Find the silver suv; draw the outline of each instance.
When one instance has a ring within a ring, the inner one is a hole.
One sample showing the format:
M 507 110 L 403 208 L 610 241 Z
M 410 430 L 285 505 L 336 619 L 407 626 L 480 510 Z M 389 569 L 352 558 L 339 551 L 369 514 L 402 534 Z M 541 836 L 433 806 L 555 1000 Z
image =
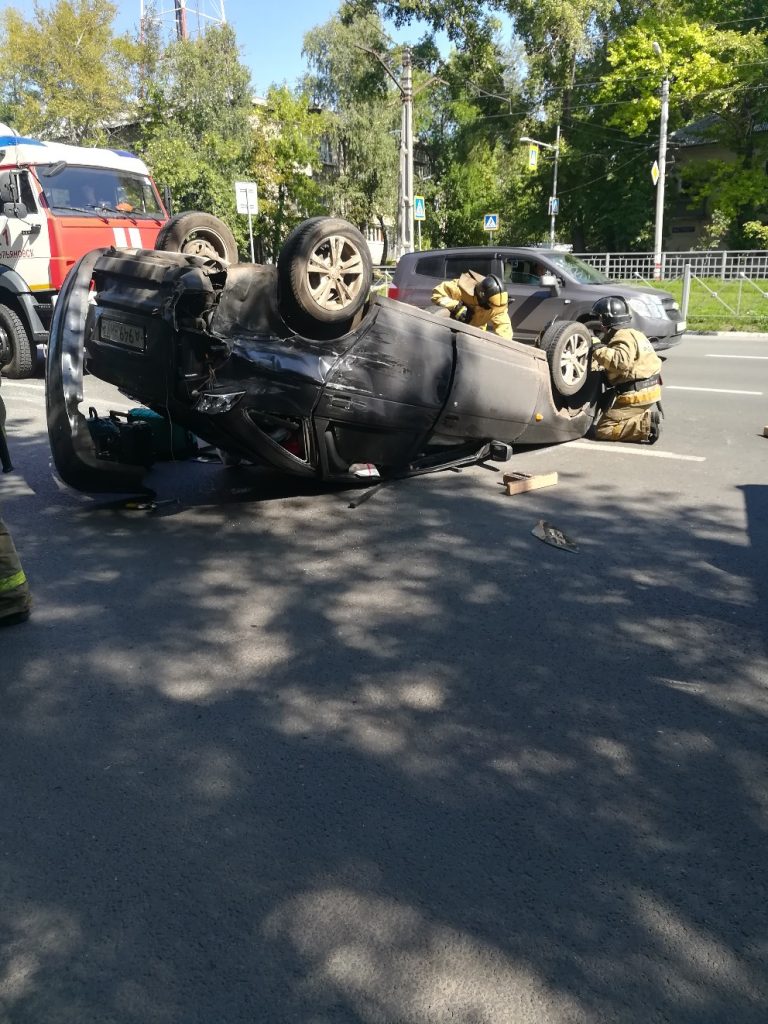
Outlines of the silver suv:
M 626 299 L 633 316 L 631 326 L 642 331 L 651 341 L 656 350 L 667 349 L 679 342 L 686 326 L 674 297 L 668 292 L 650 287 L 634 287 L 612 281 L 590 265 L 568 252 L 557 249 L 477 246 L 418 252 L 403 255 L 397 264 L 388 296 L 424 309 L 430 308 L 432 289 L 442 281 L 459 277 L 465 271 L 474 270 L 484 275 L 494 273 L 505 283 L 510 299 L 509 311 L 515 339 L 522 342 L 537 343 L 548 326 L 557 321 L 575 321 L 585 324 L 593 334 L 599 335 L 603 330 L 591 313 L 594 303 L 604 295 L 620 295 Z

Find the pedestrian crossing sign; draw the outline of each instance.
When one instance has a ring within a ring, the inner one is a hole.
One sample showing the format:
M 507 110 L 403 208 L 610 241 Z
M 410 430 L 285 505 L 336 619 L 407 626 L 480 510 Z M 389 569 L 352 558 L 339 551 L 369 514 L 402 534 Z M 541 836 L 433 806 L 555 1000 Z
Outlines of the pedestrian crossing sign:
M 498 231 L 499 222 L 499 218 L 497 213 L 484 214 L 484 230 L 489 231 Z
M 413 215 L 415 220 L 425 220 L 425 200 L 423 196 L 414 196 L 414 202 Z

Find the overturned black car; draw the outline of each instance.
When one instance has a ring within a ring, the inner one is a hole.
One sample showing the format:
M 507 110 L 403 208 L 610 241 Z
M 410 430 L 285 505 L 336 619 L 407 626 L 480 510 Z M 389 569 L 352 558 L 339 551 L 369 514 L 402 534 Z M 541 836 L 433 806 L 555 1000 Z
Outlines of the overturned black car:
M 81 411 L 84 369 L 213 446 L 226 457 L 267 465 L 286 473 L 332 481 L 357 483 L 487 459 L 507 460 L 513 446 L 551 444 L 584 436 L 593 421 L 600 384 L 589 370 L 590 333 L 580 324 L 559 321 L 549 325 L 536 345 L 513 342 L 371 293 L 372 273 L 368 245 L 356 228 L 341 219 L 315 218 L 299 225 L 284 244 L 277 266 L 226 263 L 217 253 L 106 249 L 88 253 L 73 268 L 63 285 L 53 320 L 46 366 L 48 430 L 56 469 L 67 484 L 87 492 L 140 490 L 149 460 L 131 443 L 126 423 L 123 444 L 103 446 L 93 424 Z

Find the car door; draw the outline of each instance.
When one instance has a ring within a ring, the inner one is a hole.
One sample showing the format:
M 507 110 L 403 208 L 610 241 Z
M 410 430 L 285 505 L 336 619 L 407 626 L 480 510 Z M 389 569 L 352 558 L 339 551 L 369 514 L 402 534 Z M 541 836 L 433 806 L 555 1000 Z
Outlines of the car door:
M 0 213 L 0 264 L 18 272 L 30 290 L 40 292 L 50 288 L 50 243 L 45 214 L 38 206 L 26 169 L 2 172 L 3 183 L 7 182 L 3 197 L 15 195 L 26 209 L 23 217 Z
M 555 267 L 536 253 L 522 252 L 516 253 L 505 252 L 501 258 L 501 276 L 510 297 L 509 311 L 515 340 L 532 343 L 536 341 L 548 324 L 557 319 L 567 320 L 572 318 L 569 307 L 573 304 L 570 299 L 541 284 L 541 278 L 544 273 L 552 274 L 562 280 Z

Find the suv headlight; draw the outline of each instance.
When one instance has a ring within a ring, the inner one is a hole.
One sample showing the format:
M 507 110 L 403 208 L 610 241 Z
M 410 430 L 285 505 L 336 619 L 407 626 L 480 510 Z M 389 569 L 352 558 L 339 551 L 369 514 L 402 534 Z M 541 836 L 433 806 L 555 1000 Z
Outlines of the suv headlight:
M 661 301 L 649 296 L 647 297 L 633 297 L 628 300 L 629 307 L 636 313 L 645 317 L 661 319 L 665 317 L 664 307 Z

